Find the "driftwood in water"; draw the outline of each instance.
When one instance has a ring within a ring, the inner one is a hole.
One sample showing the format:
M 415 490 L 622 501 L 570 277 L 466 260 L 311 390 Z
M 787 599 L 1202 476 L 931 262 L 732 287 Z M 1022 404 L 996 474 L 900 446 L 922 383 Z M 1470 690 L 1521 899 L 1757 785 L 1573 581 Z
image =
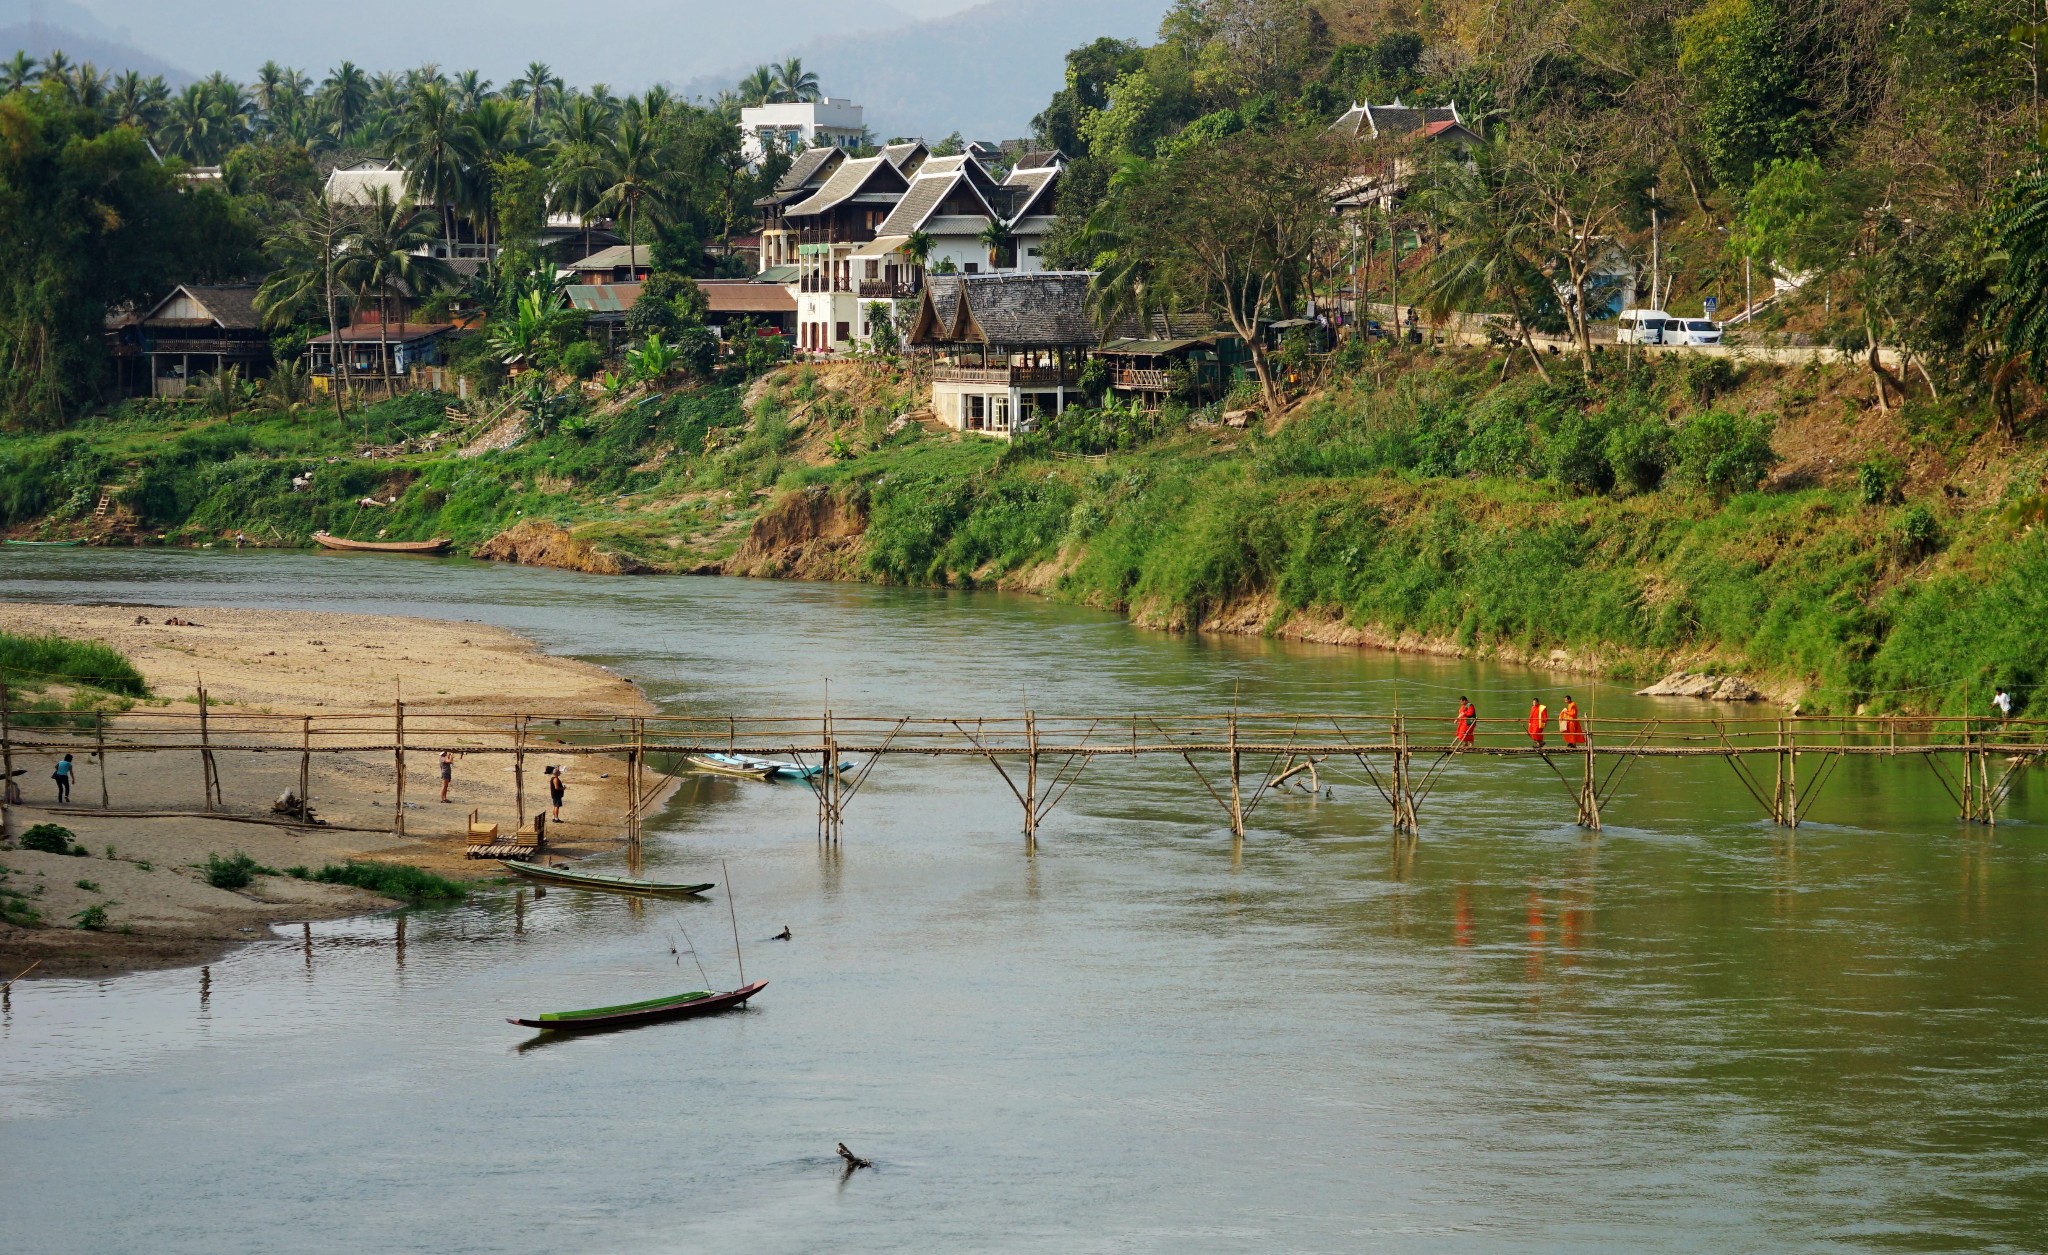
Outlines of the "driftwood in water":
M 848 1172 L 862 1168 L 869 1168 L 873 1166 L 871 1162 L 854 1154 L 842 1141 L 837 1146 L 838 1155 L 846 1162 Z

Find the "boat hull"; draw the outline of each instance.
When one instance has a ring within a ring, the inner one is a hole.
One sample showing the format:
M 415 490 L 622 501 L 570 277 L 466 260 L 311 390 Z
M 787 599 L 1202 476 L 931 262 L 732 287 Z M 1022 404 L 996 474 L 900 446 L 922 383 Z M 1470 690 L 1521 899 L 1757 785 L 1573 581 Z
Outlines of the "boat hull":
M 312 539 L 322 548 L 340 551 L 427 554 L 444 554 L 453 543 L 451 538 L 439 538 L 423 541 L 377 542 L 351 540 L 333 536 L 324 532 L 314 532 Z
M 575 872 L 517 860 L 499 859 L 500 866 L 525 878 L 552 885 L 588 889 L 637 896 L 698 896 L 715 887 L 715 882 L 688 884 L 645 881 L 634 878 Z
M 717 1013 L 742 1006 L 769 982 L 759 981 L 733 991 L 683 998 L 654 1005 L 634 1004 L 616 1009 L 598 1009 L 600 1013 L 580 1012 L 558 1013 L 568 1018 L 530 1018 L 508 1017 L 508 1023 L 524 1027 L 560 1033 L 596 1032 Z

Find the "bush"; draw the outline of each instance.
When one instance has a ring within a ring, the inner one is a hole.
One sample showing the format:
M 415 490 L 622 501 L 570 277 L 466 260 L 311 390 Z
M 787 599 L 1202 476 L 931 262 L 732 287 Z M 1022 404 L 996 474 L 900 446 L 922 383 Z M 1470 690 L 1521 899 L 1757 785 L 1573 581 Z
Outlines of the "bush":
M 1935 515 L 1925 505 L 1913 504 L 1901 512 L 1896 529 L 1901 547 L 1908 556 L 1916 559 L 1932 552 L 1939 546 L 1941 539 L 1941 528 Z
M 349 861 L 343 864 L 330 864 L 310 873 L 303 867 L 292 868 L 290 875 L 321 883 L 349 885 L 385 896 L 413 901 L 430 900 L 459 900 L 467 896 L 467 889 L 459 883 L 417 868 L 394 864 Z
M 93 904 L 76 913 L 72 917 L 80 930 L 97 931 L 103 929 L 109 921 L 104 904 Z
M 247 887 L 257 874 L 278 875 L 275 870 L 261 866 L 245 853 L 237 852 L 234 856 L 224 859 L 216 853 L 210 854 L 203 868 L 205 878 L 212 887 L 233 891 Z
M 1741 415 L 1718 409 L 1709 411 L 1684 424 L 1674 436 L 1672 468 L 1683 483 L 1724 497 L 1732 493 L 1753 490 L 1779 459 L 1770 444 L 1771 419 Z
M 1681 371 L 1685 389 L 1694 402 L 1701 405 L 1708 405 L 1719 396 L 1733 390 L 1737 382 L 1737 375 L 1733 363 L 1725 357 L 1697 355 L 1685 358 Z
M 1604 450 L 1614 482 L 1638 493 L 1652 492 L 1659 487 L 1669 466 L 1671 434 L 1668 424 L 1660 418 L 1653 417 L 1622 424 L 1610 432 Z
M 719 340 L 708 328 L 699 326 L 685 329 L 678 334 L 676 345 L 680 364 L 693 375 L 700 378 L 709 378 L 716 366 L 719 350 Z
M 1856 474 L 1859 493 L 1865 504 L 1877 506 L 1898 504 L 1902 499 L 1906 473 L 1904 464 L 1887 453 L 1878 452 L 1856 465 Z
M 592 341 L 578 340 L 567 345 L 560 354 L 559 365 L 562 371 L 579 380 L 591 378 L 606 359 L 603 349 Z
M 21 835 L 20 844 L 22 849 L 79 857 L 87 857 L 89 853 L 83 845 L 75 842 L 75 834 L 72 830 L 57 824 L 42 823 L 32 826 Z

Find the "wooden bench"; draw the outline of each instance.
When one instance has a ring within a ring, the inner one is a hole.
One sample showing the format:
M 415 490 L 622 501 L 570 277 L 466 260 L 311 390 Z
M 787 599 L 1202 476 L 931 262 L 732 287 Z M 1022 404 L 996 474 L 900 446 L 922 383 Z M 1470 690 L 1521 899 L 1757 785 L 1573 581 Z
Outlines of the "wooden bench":
M 470 843 L 465 851 L 468 859 L 503 859 L 530 860 L 544 850 L 546 814 L 537 814 L 531 823 L 508 838 L 500 840 L 498 826 L 479 824 L 473 811 L 469 827 Z

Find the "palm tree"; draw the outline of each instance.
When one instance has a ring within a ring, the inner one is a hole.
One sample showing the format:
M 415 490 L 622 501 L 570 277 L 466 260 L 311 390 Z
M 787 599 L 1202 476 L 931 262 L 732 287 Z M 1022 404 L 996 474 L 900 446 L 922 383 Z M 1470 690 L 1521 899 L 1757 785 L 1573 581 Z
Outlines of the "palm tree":
M 818 76 L 814 73 L 805 71 L 800 58 L 791 57 L 773 69 L 774 83 L 773 99 L 780 101 L 801 102 L 818 100 L 822 96 Z
M 274 116 L 280 111 L 287 71 L 274 60 L 267 60 L 259 69 L 253 92 L 256 103 L 266 116 Z
M 9 61 L 0 64 L 0 94 L 26 89 L 37 81 L 37 68 L 40 62 L 22 50 L 18 50 Z
M 710 103 L 707 111 L 719 120 L 728 124 L 737 125 L 740 119 L 740 111 L 749 104 L 745 96 L 730 89 L 721 91 Z
M 481 101 L 477 109 L 463 119 L 456 146 L 461 165 L 458 199 L 466 215 L 477 226 L 485 244 L 486 270 L 491 268 L 490 258 L 498 242 L 495 197 L 497 182 L 496 163 L 503 158 L 520 154 L 528 145 L 528 123 L 526 115 L 515 101 L 492 98 Z
M 459 167 L 454 151 L 460 131 L 460 121 L 454 99 L 444 87 L 428 82 L 413 94 L 405 114 L 396 158 L 408 171 L 407 190 L 416 203 L 440 207 L 444 235 L 452 244 L 454 236 L 452 213 L 459 186 Z
M 776 91 L 776 72 L 767 65 L 759 65 L 737 84 L 737 95 L 744 106 L 754 106 L 766 102 Z
M 586 229 L 585 254 L 590 252 L 590 218 L 596 214 L 609 184 L 610 151 L 614 138 L 613 128 L 586 98 L 578 96 L 554 120 L 555 142 L 548 172 L 557 206 L 582 216 Z
M 458 74 L 454 82 L 454 93 L 463 112 L 472 114 L 491 94 L 491 82 L 483 78 L 479 70 L 469 69 Z
M 906 257 L 921 273 L 925 268 L 936 242 L 929 232 L 919 229 L 911 232 L 905 239 L 900 249 Z
M 979 234 L 979 240 L 987 250 L 989 263 L 992 269 L 1000 267 L 1002 255 L 1011 245 L 1013 239 L 1011 224 L 999 217 L 991 216 Z
M 1536 306 L 1555 301 L 1555 289 L 1539 264 L 1540 235 L 1546 214 L 1514 177 L 1511 167 L 1492 149 L 1483 148 L 1471 153 L 1471 166 L 1455 161 L 1441 162 L 1420 197 L 1445 241 L 1432 263 L 1423 301 L 1434 313 L 1482 308 L 1496 300 L 1506 303 L 1515 320 L 1518 337 L 1538 375 L 1547 383 L 1550 378 L 1531 337 Z
M 162 120 L 162 107 L 152 87 L 161 88 L 161 80 L 146 80 L 137 71 L 129 70 L 117 75 L 110 88 L 107 101 L 108 116 L 115 125 L 133 127 L 147 135 L 154 134 Z
M 407 295 L 418 299 L 453 284 L 454 272 L 446 261 L 426 254 L 429 247 L 440 234 L 434 211 L 395 199 L 381 186 L 364 208 L 358 229 L 349 240 L 338 267 L 340 280 L 353 289 L 360 299 L 376 299 L 379 311 L 380 361 L 388 394 L 393 389 L 389 337 L 389 302 L 396 296 L 402 335 Z
M 218 153 L 223 153 L 246 137 L 252 130 L 252 118 L 259 107 L 241 85 L 217 70 L 206 78 L 202 85 L 216 106 L 218 136 L 215 146 Z
M 366 73 L 350 61 L 345 60 L 321 83 L 321 96 L 331 119 L 330 131 L 339 140 L 355 130 L 369 104 L 370 84 Z
M 75 68 L 65 81 L 66 95 L 75 106 L 96 112 L 102 111 L 108 100 L 108 78 L 90 62 L 85 62 Z
M 195 165 L 211 164 L 222 126 L 217 103 L 203 83 L 192 83 L 168 104 L 159 141 L 164 151 Z
M 545 63 L 536 61 L 529 64 L 524 75 L 508 85 L 508 90 L 516 93 L 515 98 L 524 100 L 534 121 L 540 122 L 564 87 L 563 80 Z
M 257 293 L 256 306 L 267 327 L 276 328 L 291 324 L 304 303 L 316 297 L 323 299 L 332 350 L 331 361 L 338 367 L 342 360 L 338 303 L 339 266 L 342 253 L 359 228 L 361 213 L 353 206 L 338 205 L 323 190 L 297 208 L 265 242 L 273 267 Z M 338 369 L 330 377 L 330 389 L 335 401 L 337 421 L 343 420 L 343 381 Z
M 629 265 L 637 265 L 637 226 L 643 209 L 658 207 L 662 200 L 661 182 L 667 165 L 667 151 L 657 130 L 648 126 L 641 119 L 630 118 L 623 120 L 607 152 L 603 175 L 606 184 L 597 205 L 599 211 L 626 218 L 628 226 Z
M 44 56 L 37 78 L 38 83 L 45 83 L 54 81 L 62 82 L 73 64 L 63 51 L 54 49 Z
M 410 93 L 401 75 L 387 71 L 377 73 L 372 77 L 369 110 L 372 115 L 387 125 L 400 115 Z

